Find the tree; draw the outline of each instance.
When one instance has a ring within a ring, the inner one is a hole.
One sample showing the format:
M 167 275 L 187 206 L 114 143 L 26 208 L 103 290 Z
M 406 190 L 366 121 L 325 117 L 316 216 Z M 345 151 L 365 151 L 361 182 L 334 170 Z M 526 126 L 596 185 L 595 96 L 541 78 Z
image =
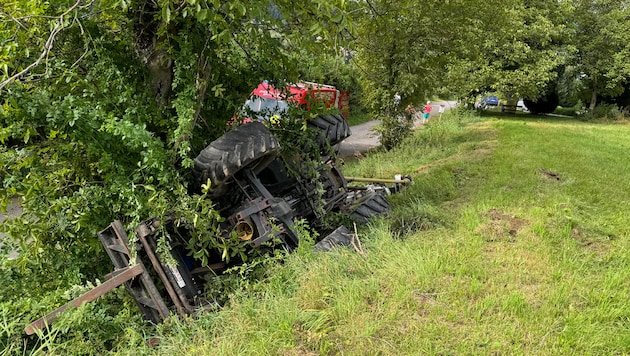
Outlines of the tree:
M 590 110 L 594 109 L 600 96 L 616 96 L 624 92 L 624 85 L 630 76 L 630 23 L 627 19 L 630 15 L 630 7 L 627 1 L 599 0 L 575 0 L 571 3 L 575 8 L 571 29 L 572 33 L 572 47 L 573 51 L 572 64 L 580 74 L 580 80 L 590 93 L 589 104 Z
M 189 168 L 194 157 L 208 142 L 226 130 L 225 124 L 253 87 L 262 80 L 297 80 L 304 57 L 335 55 L 341 42 L 339 35 L 348 23 L 342 1 L 309 0 L 298 2 L 279 0 L 264 2 L 243 0 L 229 1 L 108 1 L 78 0 L 73 3 L 56 0 L 37 2 L 0 0 L 0 100 L 2 107 L 0 114 L 0 207 L 4 208 L 11 197 L 19 197 L 24 215 L 3 226 L 21 245 L 20 265 L 40 272 L 41 288 L 54 288 L 107 272 L 108 264 L 99 262 L 106 258 L 95 235 L 113 219 L 121 219 L 129 227 L 150 216 L 194 214 L 199 192 L 190 189 Z M 58 276 L 50 287 L 50 276 Z M 206 231 L 209 239 L 214 231 Z
M 478 19 L 478 28 L 474 28 L 476 48 L 460 56 L 454 57 L 450 66 L 449 77 L 453 86 L 453 90 L 461 94 L 475 94 L 486 91 L 499 92 L 509 99 L 521 97 L 536 99 L 545 94 L 544 89 L 547 84 L 555 80 L 558 74 L 558 69 L 566 60 L 564 46 L 566 41 L 565 20 L 567 5 L 563 2 L 548 0 L 518 0 L 502 3 L 490 12 L 488 16 Z
M 399 91 L 403 98 L 402 105 L 412 101 L 420 103 L 444 83 L 445 69 L 450 57 L 454 54 L 468 51 L 468 47 L 465 43 L 469 37 L 466 13 L 475 13 L 487 6 L 482 2 L 473 1 L 461 2 L 422 1 L 400 1 L 393 3 L 389 1 L 372 0 L 355 3 L 356 29 L 352 48 L 357 54 L 355 62 L 362 76 L 366 103 L 376 113 L 385 108 L 391 108 L 394 93 Z M 482 7 L 476 9 L 477 4 Z
M 509 97 L 524 96 L 534 99 L 544 94 L 542 88 L 557 77 L 557 69 L 565 60 L 563 47 L 566 35 L 564 20 L 568 4 L 551 0 L 509 0 L 499 4 L 480 1 L 407 1 L 397 2 L 367 1 L 357 3 L 356 48 L 358 54 L 357 64 L 363 74 L 363 80 L 370 106 L 374 110 L 383 108 L 390 101 L 394 92 L 398 91 L 417 102 L 439 91 L 455 94 L 461 97 L 485 91 L 498 91 Z
M 469 46 L 474 40 L 478 23 L 469 14 L 483 14 L 494 6 L 482 1 L 397 1 L 367 0 L 354 3 L 355 8 L 351 10 L 356 18 L 355 30 L 351 48 L 356 54 L 354 61 L 361 76 L 364 103 L 374 115 L 382 119 L 381 140 L 388 147 L 393 147 L 410 132 L 406 120 L 400 120 L 404 116 L 402 109 L 410 103 L 418 105 L 447 85 L 447 75 L 453 57 L 467 58 L 475 54 L 474 46 Z M 393 98 L 397 92 L 403 97 L 399 105 L 395 105 Z

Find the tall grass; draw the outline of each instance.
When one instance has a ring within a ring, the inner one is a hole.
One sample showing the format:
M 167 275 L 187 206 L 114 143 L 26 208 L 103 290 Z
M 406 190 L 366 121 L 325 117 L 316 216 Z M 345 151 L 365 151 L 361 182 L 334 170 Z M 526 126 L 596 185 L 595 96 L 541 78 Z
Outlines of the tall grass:
M 348 175 L 390 177 L 395 173 L 412 174 L 415 183 L 401 194 L 390 198 L 395 210 L 391 218 L 378 220 L 359 231 L 365 256 L 344 248 L 331 253 L 315 253 L 305 246 L 287 258 L 282 265 L 268 265 L 264 278 L 236 292 L 222 311 L 200 315 L 194 322 L 171 320 L 143 337 L 160 339 L 160 344 L 152 349 L 137 341 L 139 334 L 127 333 L 115 346 L 118 352 L 131 354 L 296 355 L 343 354 L 355 355 L 390 354 L 630 354 L 630 215 L 626 212 L 630 199 L 630 161 L 625 157 L 630 147 L 630 126 L 588 123 L 575 121 L 517 118 L 487 118 L 482 121 L 456 112 L 418 131 L 400 147 L 387 153 L 378 153 L 345 168 Z

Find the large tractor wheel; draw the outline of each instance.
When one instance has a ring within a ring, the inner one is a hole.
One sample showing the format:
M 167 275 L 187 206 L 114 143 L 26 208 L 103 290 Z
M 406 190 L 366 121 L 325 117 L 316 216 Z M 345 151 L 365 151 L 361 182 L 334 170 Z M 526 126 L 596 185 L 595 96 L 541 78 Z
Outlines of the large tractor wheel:
M 308 126 L 318 130 L 322 132 L 322 136 L 318 135 L 318 140 L 321 140 L 323 145 L 323 140 L 327 140 L 331 146 L 336 145 L 351 135 L 351 131 L 347 122 L 342 115 L 336 114 L 324 114 L 307 121 Z
M 388 215 L 392 208 L 384 195 L 377 192 L 370 192 L 367 196 L 362 199 L 355 205 L 349 216 L 359 224 L 367 224 L 371 217 Z
M 209 178 L 211 182 L 209 193 L 213 198 L 227 193 L 229 184 L 234 175 L 244 168 L 249 167 L 257 174 L 273 161 L 280 151 L 280 145 L 274 136 L 262 123 L 252 122 L 236 128 L 228 132 L 207 146 L 195 159 L 194 171 L 201 184 L 205 184 Z

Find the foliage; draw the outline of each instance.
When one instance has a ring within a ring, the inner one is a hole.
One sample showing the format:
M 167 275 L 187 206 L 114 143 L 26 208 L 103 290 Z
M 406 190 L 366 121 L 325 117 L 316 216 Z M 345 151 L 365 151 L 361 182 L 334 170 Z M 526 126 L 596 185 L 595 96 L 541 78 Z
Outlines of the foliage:
M 175 170 L 165 168 L 180 165 L 189 167 L 191 154 L 201 148 L 212 137 L 196 138 L 200 134 L 223 131 L 223 127 L 197 126 L 203 118 L 194 116 L 200 109 L 204 118 L 211 109 L 217 119 L 225 121 L 232 107 L 224 103 L 231 98 L 245 95 L 261 76 L 295 78 L 296 61 L 289 49 L 295 45 L 306 51 L 312 41 L 298 41 L 315 34 L 324 37 L 316 46 L 321 51 L 332 28 L 345 23 L 342 11 L 338 11 L 325 23 L 320 16 L 308 27 L 314 5 L 305 3 L 289 11 L 282 2 L 276 2 L 272 12 L 266 6 L 256 7 L 243 2 L 233 2 L 229 8 L 213 9 L 214 4 L 189 2 L 175 11 L 170 2 L 161 3 L 156 23 L 148 24 L 135 17 L 140 2 L 124 4 L 124 10 L 107 3 L 91 4 L 90 13 L 83 7 L 73 13 L 77 22 L 60 34 L 57 43 L 63 43 L 49 56 L 43 79 L 35 81 L 37 71 L 27 72 L 5 92 L 2 114 L 2 140 L 6 162 L 11 162 L 3 172 L 8 195 L 36 193 L 26 182 L 16 183 L 28 176 L 39 179 L 33 170 L 39 168 L 32 159 L 51 151 L 53 160 L 39 166 L 58 171 L 57 175 L 69 177 L 68 181 L 52 182 L 46 191 L 65 196 L 93 185 L 118 191 L 126 184 L 125 201 L 137 219 L 147 213 L 138 209 L 143 203 L 133 201 L 139 193 L 149 197 L 157 184 L 161 188 L 184 183 Z M 154 71 L 143 54 L 134 26 L 166 26 L 150 34 L 159 38 L 173 67 L 170 105 L 158 106 L 151 96 L 158 94 L 150 84 Z M 62 4 L 15 14 L 14 19 L 3 24 L 4 35 L 19 42 L 20 38 L 10 37 L 8 33 L 21 35 L 23 27 L 43 31 L 50 19 L 38 16 L 41 11 L 53 16 Z M 294 67 L 273 66 L 275 73 L 268 72 L 245 76 L 241 69 L 268 62 L 262 58 L 275 58 L 279 63 Z M 12 47 L 6 49 L 5 66 L 10 71 L 18 70 L 16 57 L 25 53 L 12 51 Z M 115 213 L 122 208 L 110 196 L 92 201 L 115 206 L 110 212 Z M 264 23 L 257 25 L 247 21 L 232 22 L 230 18 L 244 19 L 249 16 Z M 84 163 L 68 172 L 54 165 Z M 327 2 L 319 5 L 323 15 L 335 5 Z M 67 185 L 74 179 L 69 191 L 57 192 L 56 185 Z M 292 18 L 288 28 L 277 27 L 284 17 Z M 249 80 L 239 92 L 237 77 Z M 25 48 L 32 52 L 39 43 L 25 43 Z M 115 214 L 110 214 L 94 225 L 101 226 Z M 226 92 L 226 82 L 235 86 L 234 91 Z M 244 57 L 245 53 L 255 53 L 260 58 Z M 210 31 L 208 37 L 199 31 L 205 29 Z M 83 42 L 85 46 L 77 48 L 74 44 Z M 20 148 L 13 153 L 9 147 Z M 193 148 L 190 143 L 202 143 Z M 23 174 L 16 175 L 20 166 Z
M 34 2 L 1 0 L 0 5 L 0 175 L 0 208 L 4 211 L 11 198 L 18 198 L 24 214 L 4 223 L 2 228 L 19 244 L 19 258 L 9 269 L 11 275 L 22 276 L 12 290 L 2 290 L 4 299 L 37 298 L 110 272 L 111 266 L 95 234 L 115 219 L 120 219 L 129 232 L 141 221 L 153 216 L 161 220 L 172 219 L 185 229 L 195 231 L 193 244 L 203 256 L 209 246 L 214 247 L 219 218 L 210 201 L 192 183 L 190 168 L 195 154 L 226 130 L 225 123 L 243 102 L 253 87 L 264 79 L 296 81 L 306 60 L 334 54 L 343 42 L 338 34 L 349 25 L 342 1 L 335 2 L 316 0 L 297 3 L 279 0 L 274 2 L 234 1 L 225 4 L 214 1 L 102 1 L 80 0 L 71 3 L 60 1 Z M 39 314 L 57 304 L 58 299 L 33 311 Z
M 560 66 L 566 59 L 566 51 L 563 46 L 566 41 L 565 20 L 568 4 L 551 0 L 510 0 L 497 4 L 480 1 L 447 2 L 435 1 L 401 1 L 392 4 L 386 0 L 354 3 L 356 14 L 356 40 L 352 43 L 357 53 L 354 62 L 360 71 L 364 90 L 363 102 L 375 117 L 389 117 L 386 125 L 391 126 L 396 121 L 391 103 L 394 93 L 400 92 L 403 106 L 409 103 L 418 104 L 437 93 L 466 98 L 485 92 L 497 92 L 511 100 L 521 97 L 536 99 L 545 94 L 545 85 L 556 80 Z
M 524 102 L 529 111 L 535 114 L 546 114 L 554 112 L 558 106 L 559 102 L 559 98 L 557 94 L 554 89 L 544 95 L 537 100 L 533 101 L 534 100 L 525 99 Z
M 399 1 L 395 3 L 384 1 L 363 2 L 355 3 L 356 22 L 355 41 L 353 41 L 351 50 L 357 53 L 353 60 L 361 75 L 364 89 L 363 102 L 374 113 L 392 115 L 391 101 L 394 93 L 399 92 L 403 99 L 401 105 L 405 106 L 411 102 L 417 104 L 430 94 L 440 79 L 440 73 L 432 70 L 442 65 L 447 58 L 438 54 L 445 53 L 451 42 L 452 34 L 448 32 L 450 27 L 456 20 L 442 14 L 447 13 L 448 4 L 440 3 L 434 1 L 424 2 L 420 5 L 414 1 Z
M 539 90 L 540 85 L 553 80 L 557 75 L 555 70 L 564 60 L 561 47 L 565 38 L 564 15 L 568 8 L 563 2 L 549 1 L 520 1 L 516 0 L 495 4 L 479 1 L 451 2 L 424 2 L 420 5 L 413 1 L 399 2 L 394 6 L 380 2 L 371 2 L 363 9 L 358 9 L 357 34 L 358 65 L 362 70 L 366 86 L 371 92 L 380 88 L 389 91 L 389 98 L 396 90 L 416 103 L 438 91 L 453 93 L 460 97 L 485 91 L 498 91 L 509 97 L 528 97 L 534 99 L 542 94 Z M 366 98 L 373 108 L 383 107 L 382 95 L 374 91 L 375 96 Z
M 471 93 L 475 94 L 479 91 L 498 91 L 509 100 L 521 97 L 536 99 L 544 94 L 545 84 L 556 79 L 558 66 L 566 60 L 563 47 L 566 35 L 564 22 L 567 6 L 562 2 L 541 0 L 543 1 L 511 1 L 489 12 L 481 21 L 488 25 L 482 30 L 476 29 L 477 52 L 472 55 L 456 58 L 452 65 L 453 71 L 449 74 L 461 89 L 468 89 L 458 93 Z
M 613 104 L 602 104 L 595 107 L 595 109 L 582 113 L 579 117 L 581 120 L 590 121 L 598 120 L 611 121 L 621 121 L 625 120 L 630 117 L 630 111 L 620 109 L 617 105 Z
M 411 130 L 413 126 L 413 121 L 408 120 L 404 115 L 401 114 L 393 116 L 384 116 L 381 120 L 380 124 L 374 127 L 373 130 L 377 132 L 379 136 L 379 141 L 382 147 L 386 150 L 390 150 L 398 145 L 407 137 L 411 134 Z
M 604 0 L 576 0 L 571 2 L 575 9 L 572 16 L 571 29 L 571 43 L 573 51 L 572 62 L 578 73 L 584 74 L 580 79 L 584 87 L 588 89 L 589 94 L 590 110 L 594 109 L 599 96 L 606 96 L 613 97 L 622 93 L 630 72 L 630 40 L 628 36 L 630 25 L 627 20 L 630 10 L 626 5 L 618 1 Z
M 553 113 L 558 115 L 569 116 L 576 116 L 581 113 L 582 106 L 579 102 L 578 105 L 571 107 L 558 106 L 554 111 Z
M 451 93 L 460 98 L 473 97 L 484 92 L 497 92 L 508 99 L 526 98 L 534 102 L 548 93 L 547 87 L 559 84 L 558 90 L 565 105 L 572 105 L 579 99 L 590 102 L 593 109 L 597 96 L 615 97 L 624 90 L 627 75 L 627 32 L 627 7 L 608 0 L 597 1 L 511 0 L 497 5 L 479 1 L 449 2 L 428 2 L 402 1 L 393 5 L 388 2 L 375 1 L 353 4 L 356 15 L 356 28 L 352 51 L 357 51 L 352 61 L 360 71 L 364 90 L 363 101 L 374 117 L 392 116 L 391 100 L 395 92 L 400 92 L 405 106 L 407 102 L 418 103 L 435 93 Z
M 78 276 L 73 277 L 75 284 L 69 289 L 63 288 L 44 292 L 49 286 L 35 287 L 33 275 L 40 273 L 45 275 L 46 271 L 38 270 L 36 264 L 23 270 L 5 261 L 0 268 L 0 280 L 4 285 L 17 286 L 24 284 L 30 286 L 26 294 L 17 298 L 11 294 L 7 299 L 4 294 L 0 306 L 0 347 L 2 355 L 16 355 L 45 353 L 50 354 L 90 354 L 106 352 L 121 345 L 135 345 L 128 336 L 130 332 L 139 335 L 145 331 L 145 325 L 131 299 L 124 289 L 120 288 L 116 292 L 105 295 L 95 302 L 85 305 L 62 314 L 59 320 L 38 334 L 28 337 L 24 336 L 24 326 L 44 314 L 49 312 L 52 307 L 58 307 L 92 287 L 92 283 L 80 284 Z M 134 342 L 144 342 L 141 337 Z M 68 271 L 67 279 L 74 271 Z
M 579 108 L 581 109 L 585 100 L 584 89 L 579 78 L 580 74 L 574 66 L 565 66 L 558 79 L 557 88 L 560 106 L 569 107 L 577 106 L 578 104 L 582 104 Z

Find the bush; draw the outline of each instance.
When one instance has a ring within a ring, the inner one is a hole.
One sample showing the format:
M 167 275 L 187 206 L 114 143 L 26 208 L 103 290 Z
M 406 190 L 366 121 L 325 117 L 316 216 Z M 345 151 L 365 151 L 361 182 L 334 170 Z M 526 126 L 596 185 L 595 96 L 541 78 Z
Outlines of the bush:
M 374 129 L 380 136 L 380 144 L 386 150 L 390 150 L 399 145 L 406 137 L 410 136 L 413 125 L 413 120 L 407 120 L 403 114 L 397 115 L 392 116 L 386 116 L 381 119 L 381 124 L 377 125 Z
M 547 114 L 555 111 L 559 103 L 559 98 L 557 92 L 551 92 L 542 97 L 535 101 L 524 99 L 524 104 L 532 113 L 537 114 Z
M 575 116 L 577 115 L 577 111 L 576 107 L 566 107 L 558 106 L 554 112 L 553 113 L 555 114 L 569 116 Z
M 580 115 L 579 118 L 585 121 L 591 121 L 595 120 L 600 119 L 611 121 L 618 121 L 625 120 L 630 114 L 627 109 L 623 110 L 614 104 L 602 104 L 597 106 L 596 106 L 594 110 L 586 112 Z

